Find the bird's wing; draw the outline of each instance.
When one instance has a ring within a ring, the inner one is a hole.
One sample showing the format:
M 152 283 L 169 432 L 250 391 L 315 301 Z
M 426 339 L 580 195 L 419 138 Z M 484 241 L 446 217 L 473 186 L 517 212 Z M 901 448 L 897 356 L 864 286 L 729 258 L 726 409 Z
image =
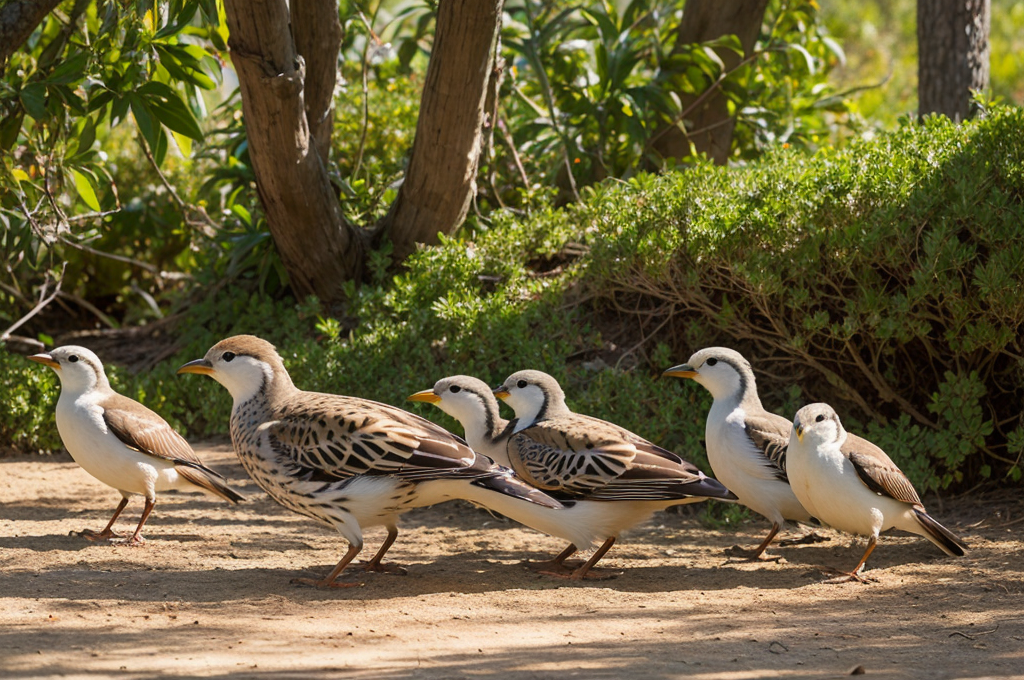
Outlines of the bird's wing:
M 221 475 L 206 467 L 185 439 L 179 434 L 160 416 L 140 403 L 119 394 L 113 393 L 99 402 L 106 426 L 124 445 L 134 450 L 178 464 L 203 470 L 218 477 Z
M 767 472 L 773 477 L 782 481 L 788 482 L 785 456 L 787 451 L 792 424 L 783 417 L 767 412 L 762 414 L 748 415 L 744 418 L 744 428 L 747 435 L 762 459 Z
M 884 451 L 870 442 L 854 435 L 848 435 L 840 450 L 846 458 L 850 460 L 861 480 L 874 492 L 897 500 L 915 505 L 921 505 L 920 498 L 910 481 Z
M 463 440 L 431 422 L 398 408 L 360 398 L 306 392 L 284 403 L 277 409 L 274 420 L 266 425 L 266 433 L 274 450 L 307 469 L 310 478 L 344 478 L 365 474 L 391 474 L 412 479 L 429 479 L 451 476 L 475 477 L 488 474 L 494 466 L 489 459 L 474 452 Z
M 517 474 L 531 484 L 545 490 L 587 495 L 619 478 L 629 469 L 638 452 L 633 444 L 618 437 L 614 431 L 580 421 L 570 415 L 542 421 L 511 436 L 508 443 L 509 457 Z

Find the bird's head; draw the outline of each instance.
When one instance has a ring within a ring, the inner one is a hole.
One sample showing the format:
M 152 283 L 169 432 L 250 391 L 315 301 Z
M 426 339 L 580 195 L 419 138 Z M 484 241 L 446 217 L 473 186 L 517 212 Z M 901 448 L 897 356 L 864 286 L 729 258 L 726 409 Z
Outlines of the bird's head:
M 837 414 L 832 407 L 824 403 L 816 403 L 805 406 L 798 411 L 794 418 L 791 440 L 794 436 L 800 444 L 815 448 L 819 445 L 841 444 L 846 439 L 846 433 Z
M 41 353 L 27 357 L 31 360 L 51 367 L 61 380 L 62 388 L 70 392 L 79 393 L 85 392 L 96 387 L 109 387 L 109 383 L 105 374 L 103 364 L 95 353 L 85 347 L 70 345 L 57 348 L 48 353 Z
M 532 370 L 525 370 L 514 373 L 505 380 L 503 384 L 493 390 L 493 394 L 513 408 L 521 427 L 526 427 L 539 420 L 567 411 L 564 392 L 553 377 L 543 372 Z
M 291 380 L 275 347 L 263 339 L 249 335 L 238 335 L 220 341 L 209 350 L 204 357 L 187 363 L 178 369 L 178 373 L 192 373 L 208 375 L 227 388 L 236 403 L 242 403 L 270 385 L 291 386 Z
M 664 371 L 661 375 L 692 379 L 705 387 L 715 399 L 727 399 L 734 396 L 743 397 L 752 390 L 756 390 L 754 375 L 749 362 L 739 353 L 732 349 L 721 347 L 709 347 L 694 353 L 687 362 Z
M 444 378 L 436 382 L 432 389 L 420 391 L 407 398 L 411 401 L 431 403 L 460 422 L 466 430 L 476 424 L 484 424 L 490 413 L 496 414 L 498 410 L 498 403 L 490 387 L 482 381 L 474 377 L 463 375 L 457 375 Z

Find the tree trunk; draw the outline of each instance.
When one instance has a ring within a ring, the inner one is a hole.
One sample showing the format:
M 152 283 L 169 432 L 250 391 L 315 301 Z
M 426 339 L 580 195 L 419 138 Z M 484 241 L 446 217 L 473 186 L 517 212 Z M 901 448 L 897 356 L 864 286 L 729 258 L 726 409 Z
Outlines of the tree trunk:
M 725 164 L 729 156 L 735 120 L 729 113 L 727 98 L 718 89 L 685 115 L 679 124 L 664 129 L 656 136 L 653 147 L 662 157 L 681 159 L 690 155 L 692 145 L 697 153 L 705 153 L 717 164 Z M 727 35 L 738 35 L 745 57 L 750 55 L 760 32 L 768 0 L 687 0 L 677 36 L 677 46 L 705 42 Z M 717 53 L 728 70 L 735 68 L 743 58 L 731 50 L 718 49 Z M 684 113 L 697 100 L 697 96 L 680 93 Z
M 363 235 L 345 220 L 326 170 L 331 125 L 330 112 L 340 39 L 337 1 L 293 0 L 294 14 L 290 14 L 287 0 L 225 0 L 225 6 L 230 34 L 229 45 L 241 88 L 244 119 L 257 186 L 271 234 L 290 278 L 291 286 L 298 295 L 314 294 L 327 303 L 340 300 L 343 282 L 360 276 L 364 255 Z M 302 31 L 302 39 L 293 40 L 293 29 Z M 297 44 L 302 45 L 306 55 L 298 53 Z
M 958 123 L 969 118 L 972 92 L 986 90 L 989 83 L 989 35 L 991 15 L 990 0 L 917 0 L 917 24 L 919 63 L 919 114 L 941 113 Z
M 403 259 L 414 251 L 417 243 L 437 243 L 438 233 L 451 234 L 464 220 L 476 191 L 475 180 L 482 143 L 487 87 L 495 62 L 497 42 L 499 38 L 503 0 L 440 0 L 437 11 L 435 40 L 426 78 L 409 166 L 395 202 L 379 226 L 378 235 L 390 238 L 396 259 Z
M 11 0 L 0 9 L 0 77 L 4 73 L 7 62 L 11 55 L 22 46 L 46 16 L 59 5 L 61 0 Z

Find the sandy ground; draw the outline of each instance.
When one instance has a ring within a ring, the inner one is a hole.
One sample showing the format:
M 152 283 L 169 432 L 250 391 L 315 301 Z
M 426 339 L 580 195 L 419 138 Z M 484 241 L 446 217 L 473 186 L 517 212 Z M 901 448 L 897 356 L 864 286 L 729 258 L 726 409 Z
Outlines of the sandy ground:
M 164 494 L 147 528 L 148 545 L 140 548 L 92 544 L 68 531 L 103 527 L 119 496 L 91 478 L 66 457 L 0 459 L 0 677 L 142 678 L 183 676 L 249 678 L 643 678 L 826 678 L 846 676 L 859 667 L 868 675 L 901 678 L 1024 677 L 1024 502 L 988 498 L 934 512 L 973 546 L 966 559 L 947 558 L 924 540 L 903 536 L 885 537 L 870 562 L 874 584 L 824 584 L 816 565 L 853 566 L 863 544 L 833 533 L 828 543 L 772 549 L 781 561 L 756 564 L 729 560 L 723 549 L 735 544 L 756 545 L 767 527 L 759 520 L 737 532 L 709 530 L 691 515 L 663 514 L 623 537 L 604 562 L 624 571 L 614 580 L 576 584 L 527 572 L 521 560 L 548 558 L 564 547 L 558 542 L 464 504 L 449 504 L 407 513 L 390 558 L 408 567 L 408 575 L 359 574 L 364 587 L 325 591 L 290 584 L 292 577 L 324 575 L 346 548 L 338 535 L 274 504 L 246 478 L 226 445 L 201 447 L 200 454 L 251 496 L 239 507 L 197 495 Z M 136 521 L 142 502 L 134 501 L 119 528 L 126 529 Z M 366 552 L 376 550 L 384 530 L 369 531 Z

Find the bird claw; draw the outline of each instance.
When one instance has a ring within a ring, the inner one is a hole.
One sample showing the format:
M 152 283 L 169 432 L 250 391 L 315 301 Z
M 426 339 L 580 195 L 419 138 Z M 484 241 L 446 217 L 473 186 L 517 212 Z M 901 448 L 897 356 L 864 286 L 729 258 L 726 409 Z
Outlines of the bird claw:
M 824 580 L 823 583 L 830 584 L 838 584 L 851 582 L 868 583 L 878 582 L 878 579 L 868 576 L 864 576 L 860 571 L 847 572 L 830 567 L 826 567 L 822 566 L 817 568 L 822 572 L 826 574 L 833 574 L 837 576 Z
M 365 583 L 357 582 L 341 582 L 336 580 L 328 581 L 325 579 L 299 578 L 294 578 L 289 582 L 296 585 L 310 586 L 317 588 L 335 588 L 339 589 L 343 588 L 360 587 Z
M 821 535 L 813 531 L 799 537 L 780 540 L 776 543 L 780 546 L 808 545 L 831 541 L 829 537 Z
M 108 541 L 117 538 L 125 538 L 128 534 L 120 532 L 110 531 L 105 531 L 99 532 L 92 530 L 86 529 L 79 531 L 70 530 L 68 536 L 76 536 L 85 538 L 90 541 L 96 542 L 103 541 Z
M 146 543 L 146 539 L 140 535 L 131 535 L 133 536 L 114 538 L 108 540 L 113 545 L 119 545 L 129 547 L 143 547 Z
M 778 562 L 783 559 L 782 556 L 769 555 L 766 551 L 759 551 L 755 549 L 749 549 L 736 545 L 724 550 L 725 554 L 731 558 L 739 558 L 744 561 Z
M 408 571 L 404 568 L 396 564 L 390 563 L 384 563 L 369 561 L 359 563 L 362 569 L 368 572 L 383 573 L 395 575 L 407 575 Z

